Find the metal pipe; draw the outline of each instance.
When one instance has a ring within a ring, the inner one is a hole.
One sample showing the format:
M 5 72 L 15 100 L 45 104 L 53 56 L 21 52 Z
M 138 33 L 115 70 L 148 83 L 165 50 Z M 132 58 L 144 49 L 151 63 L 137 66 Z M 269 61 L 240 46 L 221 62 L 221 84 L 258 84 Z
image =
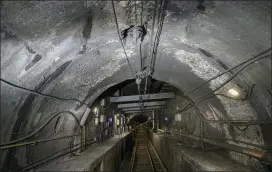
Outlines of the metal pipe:
M 268 148 L 267 146 L 263 145 L 259 145 L 252 143 L 239 140 L 235 140 L 221 137 L 217 137 L 205 136 L 203 132 L 203 138 L 206 138 L 214 140 L 230 141 L 240 143 L 238 144 L 243 144 L 249 146 L 250 146 L 261 149 L 267 150 Z M 171 133 L 171 131 L 166 131 L 159 129 L 157 130 L 163 133 Z M 200 135 L 199 135 L 194 135 L 192 136 L 201 137 Z
M 209 82 L 219 77 L 228 72 L 229 72 L 234 69 L 256 58 L 257 58 L 262 55 L 272 50 L 271 49 L 271 48 L 268 49 L 260 53 L 249 59 L 244 61 L 237 65 L 215 76 L 205 82 L 192 90 L 184 94 L 184 96 L 187 96 L 193 92 Z
M 157 1 L 155 0 L 155 4 L 153 14 L 153 19 L 151 31 L 150 40 L 150 54 L 151 60 L 151 64 L 152 66 L 154 62 L 155 63 L 154 61 L 153 63 L 154 59 L 152 56 L 153 52 L 153 39 L 154 33 L 155 21 L 157 6 Z
M 52 141 L 61 139 L 65 139 L 71 137 L 78 136 L 80 135 L 69 135 L 71 136 L 66 136 L 49 139 L 37 140 L 27 142 L 14 144 L 10 145 L 2 146 L 1 145 L 0 150 L 8 149 L 16 147 L 24 146 L 29 145 L 37 145 L 35 144 L 45 142 Z
M 200 119 L 201 120 L 206 123 L 217 123 L 221 124 L 236 125 L 246 126 L 247 125 L 254 125 L 267 124 L 271 124 L 272 122 L 272 120 L 209 120 L 204 117 L 203 117 L 202 113 L 200 113 L 199 109 L 194 105 L 189 103 L 180 110 L 170 114 L 171 115 L 173 115 L 180 112 L 188 110 L 190 108 L 194 107 L 194 109 L 184 115 L 191 113 L 190 112 L 194 110 L 196 111 L 198 116 Z M 189 106 L 190 105 L 192 106 Z
M 241 140 L 236 140 L 220 137 L 215 137 L 207 136 L 203 136 L 206 138 L 216 140 L 230 141 L 240 143 L 238 144 L 243 144 L 248 146 L 252 146 L 257 148 L 264 149 L 264 150 L 268 149 L 268 147 L 264 145 L 258 145 L 250 142 L 246 142 Z
M 268 124 L 272 123 L 272 120 L 208 120 L 204 117 L 203 117 L 202 113 L 200 113 L 199 109 L 195 107 L 195 110 L 197 114 L 200 119 L 201 120 L 206 123 L 217 123 L 221 124 L 236 125 L 246 126 L 247 125 L 255 125 L 264 124 Z
M 198 98 L 196 100 L 200 101 L 204 99 L 206 98 L 204 97 L 206 97 L 213 94 L 215 92 L 222 88 L 222 87 L 228 83 L 242 71 L 247 67 L 252 64 L 264 58 L 271 57 L 271 54 L 265 56 L 263 56 L 257 59 L 252 61 L 253 62 L 250 62 L 240 69 L 235 73 L 228 79 L 221 84 L 220 85 L 220 86 L 213 90 L 209 93 L 205 94 L 205 95 Z
M 203 138 L 203 141 L 206 143 L 208 143 L 225 149 L 232 150 L 232 151 L 240 153 L 253 157 L 266 160 L 270 162 L 272 162 L 272 158 L 270 157 L 266 151 L 261 150 L 257 150 L 249 148 L 245 148 L 245 147 L 235 145 L 222 142 L 219 142 L 211 139 L 205 138 Z M 191 135 L 189 135 L 182 133 L 170 132 L 177 135 L 179 135 L 196 140 L 200 140 L 200 137 Z
M 91 109 L 88 107 L 87 107 L 81 119 L 80 124 L 82 126 L 84 126 L 87 119 L 90 113 Z
M 204 134 L 204 127 L 203 122 L 204 121 L 200 120 L 200 135 L 201 147 L 204 148 L 203 138 Z
M 81 132 L 82 130 L 81 134 L 82 132 L 81 139 L 81 144 L 82 144 L 81 148 L 81 152 L 85 151 L 86 147 L 86 129 L 85 124 L 83 127 L 82 125 Z

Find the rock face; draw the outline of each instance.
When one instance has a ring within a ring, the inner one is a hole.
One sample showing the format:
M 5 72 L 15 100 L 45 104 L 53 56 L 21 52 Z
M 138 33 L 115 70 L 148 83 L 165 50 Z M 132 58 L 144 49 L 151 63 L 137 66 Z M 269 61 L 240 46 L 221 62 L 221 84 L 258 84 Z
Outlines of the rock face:
M 48 94 L 64 98 L 75 98 L 91 104 L 100 94 L 110 87 L 133 77 L 117 34 L 115 20 L 111 1 L 54 1 L 38 2 L 34 1 L 24 2 L 2 1 L 1 6 L 1 78 L 18 85 Z M 184 94 L 215 75 L 271 47 L 271 5 L 269 1 L 234 2 L 206 1 L 202 2 L 194 1 L 169 1 L 166 10 L 163 27 L 157 52 L 154 79 L 166 82 L 178 88 Z M 19 138 L 36 129 L 54 113 L 65 110 L 73 111 L 79 119 L 87 107 L 72 101 L 63 101 L 41 97 L 8 85 L 1 81 L 1 143 Z M 271 119 L 271 100 L 271 56 L 259 61 L 247 68 L 218 92 L 223 93 L 238 85 L 240 89 L 249 90 L 253 84 L 256 84 L 249 101 L 239 102 L 216 96 L 200 104 L 201 111 L 208 116 L 216 113 L 225 119 L 255 119 L 266 120 Z M 150 37 L 152 33 L 153 9 L 156 3 L 152 2 L 142 5 L 140 1 L 123 1 L 114 3 L 120 31 L 128 28 L 132 25 L 140 25 L 146 22 L 147 32 L 143 42 L 143 54 L 148 57 L 143 64 L 149 68 L 150 60 Z M 33 147 L 24 147 L 2 151 L 0 167 L 4 171 L 12 167 L 16 169 L 68 145 L 72 140 L 64 140 L 57 143 L 46 143 Z M 216 133 L 221 130 L 226 137 L 238 138 L 258 144 L 272 145 L 272 138 L 268 136 L 272 125 L 250 126 L 246 133 L 240 133 L 234 128 L 215 126 L 211 129 Z M 134 41 L 137 32 L 128 36 L 124 46 L 133 72 L 139 71 L 139 42 Z M 213 90 L 230 77 L 230 73 L 211 82 L 189 96 L 193 100 Z M 53 135 L 54 121 L 34 138 L 43 139 Z M 76 126 L 74 120 L 67 117 L 65 122 L 71 131 L 64 132 L 63 135 L 73 131 Z M 156 19 L 154 34 L 156 34 L 158 24 Z M 172 104 L 179 107 L 177 98 Z

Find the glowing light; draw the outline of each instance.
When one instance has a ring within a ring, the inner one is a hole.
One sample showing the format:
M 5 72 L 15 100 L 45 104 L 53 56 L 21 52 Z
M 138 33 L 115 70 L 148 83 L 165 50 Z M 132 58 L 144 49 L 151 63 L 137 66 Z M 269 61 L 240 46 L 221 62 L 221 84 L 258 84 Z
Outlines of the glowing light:
M 234 96 L 238 96 L 239 94 L 236 90 L 232 89 L 231 88 L 228 92 L 232 95 Z
M 98 112 L 98 108 L 95 107 L 94 109 L 94 113 L 97 113 Z
M 168 121 L 168 117 L 164 117 L 164 120 L 167 121 Z

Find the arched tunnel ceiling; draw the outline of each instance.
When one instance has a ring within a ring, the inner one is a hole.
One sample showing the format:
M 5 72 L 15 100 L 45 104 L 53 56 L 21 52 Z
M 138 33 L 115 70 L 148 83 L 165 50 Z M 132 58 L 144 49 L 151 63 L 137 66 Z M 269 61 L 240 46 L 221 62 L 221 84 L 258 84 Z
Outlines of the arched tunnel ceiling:
M 132 77 L 120 43 L 117 34 L 112 7 L 110 1 L 86 1 L 56 1 L 38 2 L 34 1 L 24 2 L 2 1 L 1 6 L 1 78 L 22 86 L 60 97 L 75 98 L 88 102 L 92 102 L 104 91 L 109 87 Z M 186 92 L 213 76 L 262 51 L 271 47 L 271 2 L 265 1 L 240 1 L 234 2 L 222 1 L 204 1 L 205 10 L 198 10 L 199 1 L 170 1 L 168 5 L 157 55 L 154 77 L 155 79 L 169 83 Z M 7 107 L 1 110 L 2 118 L 6 120 L 3 132 L 9 131 L 11 125 L 19 125 L 14 122 L 14 114 L 18 114 L 17 121 L 27 118 L 21 114 L 29 113 L 28 118 L 37 118 L 33 113 L 50 113 L 65 109 L 74 110 L 75 102 L 62 102 L 34 97 L 26 99 L 27 93 L 17 89 L 11 88 L 5 84 L 1 83 L 1 97 L 6 101 L 1 101 L 1 105 Z M 257 90 L 259 94 L 256 98 L 257 102 L 261 100 L 267 102 L 266 94 L 264 90 L 271 89 L 271 59 L 266 59 L 257 63 L 240 75 L 238 82 L 246 88 L 256 83 L 258 84 Z M 129 1 L 122 1 L 115 4 L 120 30 L 127 28 L 134 22 L 133 8 L 129 7 Z M 238 116 L 233 115 L 236 111 L 230 109 L 231 104 L 212 102 L 214 106 L 229 114 L 233 118 L 246 118 L 251 112 L 256 119 L 256 112 L 246 103 L 243 113 Z M 139 56 L 132 41 L 128 40 L 125 46 L 133 70 L 137 71 L 138 60 Z M 226 76 L 212 82 L 190 96 L 192 99 L 212 90 L 228 77 Z M 147 10 L 146 15 L 152 16 L 152 3 Z M 234 82 L 227 85 L 224 91 L 235 85 Z M 152 20 L 148 17 L 148 29 L 150 29 Z M 268 117 L 264 113 L 263 118 Z M 29 124 L 28 128 L 35 124 Z

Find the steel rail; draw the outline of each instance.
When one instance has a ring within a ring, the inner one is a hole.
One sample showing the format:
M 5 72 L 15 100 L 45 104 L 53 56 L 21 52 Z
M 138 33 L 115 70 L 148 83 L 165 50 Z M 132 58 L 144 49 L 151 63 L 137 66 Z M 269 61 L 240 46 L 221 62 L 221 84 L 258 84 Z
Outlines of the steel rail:
M 152 149 L 153 150 L 156 157 L 160 165 L 160 166 L 164 172 L 167 172 L 167 168 L 166 170 L 165 166 L 157 152 L 155 148 L 152 144 L 150 140 L 149 141 L 148 136 L 146 132 L 147 131 L 144 131 L 147 139 L 148 141 L 147 146 L 150 145 Z
M 133 150 L 132 158 L 131 161 L 131 165 L 130 172 L 133 172 L 134 165 L 135 159 L 137 148 L 137 142 L 136 140 L 135 146 Z
M 149 159 L 150 164 L 153 172 L 155 172 L 154 166 L 150 153 L 147 142 L 146 138 L 145 141 L 145 142 L 147 149 L 146 148 Z

